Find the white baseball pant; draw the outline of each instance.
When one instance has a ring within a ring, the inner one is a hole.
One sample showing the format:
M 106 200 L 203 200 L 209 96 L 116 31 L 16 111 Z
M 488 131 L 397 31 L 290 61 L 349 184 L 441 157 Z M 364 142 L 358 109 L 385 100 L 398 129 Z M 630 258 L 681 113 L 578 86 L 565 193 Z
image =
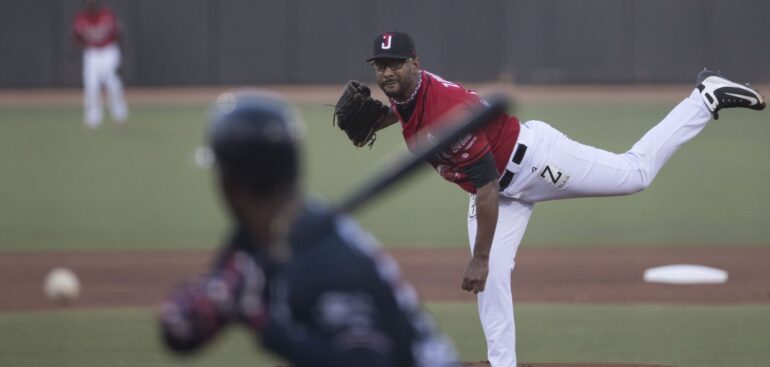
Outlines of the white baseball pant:
M 121 60 L 120 50 L 117 45 L 113 44 L 103 47 L 90 47 L 85 49 L 83 53 L 84 114 L 84 123 L 91 128 L 97 127 L 102 123 L 103 113 L 100 88 L 102 83 L 106 88 L 111 116 L 114 121 L 121 123 L 126 120 L 128 112 L 121 81 L 116 72 Z
M 489 259 L 489 272 L 484 292 L 477 294 L 479 315 L 487 342 L 488 359 L 493 367 L 516 366 L 515 327 L 511 289 L 511 272 L 514 267 L 516 253 L 531 215 L 534 203 L 542 201 L 571 198 L 628 195 L 641 191 L 650 185 L 661 168 L 680 147 L 698 134 L 711 119 L 711 114 L 695 89 L 692 94 L 678 105 L 659 123 L 650 130 L 626 153 L 616 154 L 575 142 L 546 123 L 539 121 L 529 121 L 522 124 L 520 136 L 512 154 L 512 159 L 521 143 L 527 146 L 523 159 L 517 164 L 509 160 L 507 169 L 514 172 L 513 179 L 501 193 L 498 220 Z M 476 224 L 474 198 L 472 194 L 469 208 L 468 233 L 472 252 L 476 235 Z

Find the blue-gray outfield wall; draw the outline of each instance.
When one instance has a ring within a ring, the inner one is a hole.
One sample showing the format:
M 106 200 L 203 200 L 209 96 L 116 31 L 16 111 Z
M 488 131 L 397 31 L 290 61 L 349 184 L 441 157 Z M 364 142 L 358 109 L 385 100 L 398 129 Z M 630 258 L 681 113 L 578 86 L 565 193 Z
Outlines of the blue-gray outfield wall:
M 423 66 L 450 79 L 468 81 L 493 80 L 506 73 L 523 83 L 570 83 L 689 82 L 704 65 L 720 68 L 734 78 L 770 83 L 770 0 L 549 0 L 527 1 L 484 0 L 393 0 L 386 2 L 354 0 L 109 0 L 122 21 L 125 30 L 122 74 L 129 85 L 185 85 L 283 83 L 337 83 L 352 79 L 372 80 L 371 68 L 363 61 L 370 52 L 372 39 L 380 30 L 395 29 L 410 32 L 415 38 Z M 68 34 L 71 20 L 81 1 L 77 0 L 0 0 L 0 87 L 78 86 L 81 72 L 80 52 L 73 47 Z

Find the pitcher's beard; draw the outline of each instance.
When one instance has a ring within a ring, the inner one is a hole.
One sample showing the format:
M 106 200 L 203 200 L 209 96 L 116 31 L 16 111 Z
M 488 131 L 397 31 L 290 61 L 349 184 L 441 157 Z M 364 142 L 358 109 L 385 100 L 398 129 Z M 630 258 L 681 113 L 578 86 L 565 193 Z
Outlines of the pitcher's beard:
M 384 84 L 381 86 L 381 90 L 384 92 L 387 97 L 398 100 L 401 100 L 405 98 L 404 93 L 404 89 L 401 83 L 397 82 L 395 85 L 396 89 L 390 88 L 390 85 Z

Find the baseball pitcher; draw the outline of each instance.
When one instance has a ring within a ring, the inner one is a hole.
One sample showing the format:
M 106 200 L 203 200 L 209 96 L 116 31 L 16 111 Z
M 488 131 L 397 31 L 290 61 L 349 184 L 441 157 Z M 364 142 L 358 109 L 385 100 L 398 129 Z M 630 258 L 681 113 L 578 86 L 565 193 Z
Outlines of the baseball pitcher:
M 765 99 L 750 87 L 735 83 L 712 71 L 705 70 L 697 76 L 696 88 L 661 121 L 651 129 L 625 153 L 616 154 L 573 141 L 546 122 L 538 121 L 520 122 L 515 116 L 505 115 L 477 132 L 466 136 L 444 151 L 428 161 L 442 177 L 470 194 L 468 229 L 471 256 L 463 276 L 461 288 L 477 294 L 478 309 L 488 348 L 488 358 L 492 366 L 516 366 L 514 317 L 510 282 L 517 252 L 535 203 L 548 200 L 584 197 L 628 195 L 648 188 L 662 167 L 681 146 L 696 136 L 721 109 L 734 108 L 765 109 Z M 485 103 L 479 95 L 422 68 L 412 39 L 407 33 L 391 31 L 375 36 L 370 62 L 378 85 L 389 99 L 389 109 L 371 98 L 368 88 L 354 81 L 348 83 L 335 109 L 336 123 L 358 147 L 372 144 L 378 130 L 399 122 L 408 148 L 414 150 L 430 139 L 432 129 L 440 129 L 448 113 L 460 113 L 469 106 Z

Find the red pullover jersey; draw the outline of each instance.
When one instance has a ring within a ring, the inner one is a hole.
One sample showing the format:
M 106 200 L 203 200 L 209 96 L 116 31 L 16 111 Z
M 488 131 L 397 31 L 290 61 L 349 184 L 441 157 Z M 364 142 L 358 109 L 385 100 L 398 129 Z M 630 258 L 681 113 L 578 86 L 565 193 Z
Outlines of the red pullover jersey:
M 507 114 L 501 115 L 481 129 L 466 136 L 428 161 L 444 179 L 455 183 L 468 193 L 475 193 L 476 189 L 468 176 L 463 172 L 463 168 L 474 163 L 488 152 L 492 153 L 498 173 L 503 172 L 518 138 L 520 127 L 518 118 Z M 439 131 L 446 127 L 440 126 L 452 119 L 444 118 L 447 113 L 457 108 L 467 107 L 472 108 L 482 103 L 482 99 L 476 92 L 468 90 L 458 84 L 447 81 L 438 76 L 422 70 L 422 82 L 415 98 L 415 108 L 409 120 L 405 121 L 391 99 L 391 107 L 401 122 L 403 135 L 409 150 L 414 152 L 426 144 L 426 139 L 431 140 L 431 131 Z
M 82 10 L 77 13 L 72 25 L 72 32 L 75 39 L 82 45 L 86 47 L 103 47 L 116 42 L 120 31 L 120 25 L 114 13 L 108 8 L 103 6 L 93 13 L 87 10 Z

